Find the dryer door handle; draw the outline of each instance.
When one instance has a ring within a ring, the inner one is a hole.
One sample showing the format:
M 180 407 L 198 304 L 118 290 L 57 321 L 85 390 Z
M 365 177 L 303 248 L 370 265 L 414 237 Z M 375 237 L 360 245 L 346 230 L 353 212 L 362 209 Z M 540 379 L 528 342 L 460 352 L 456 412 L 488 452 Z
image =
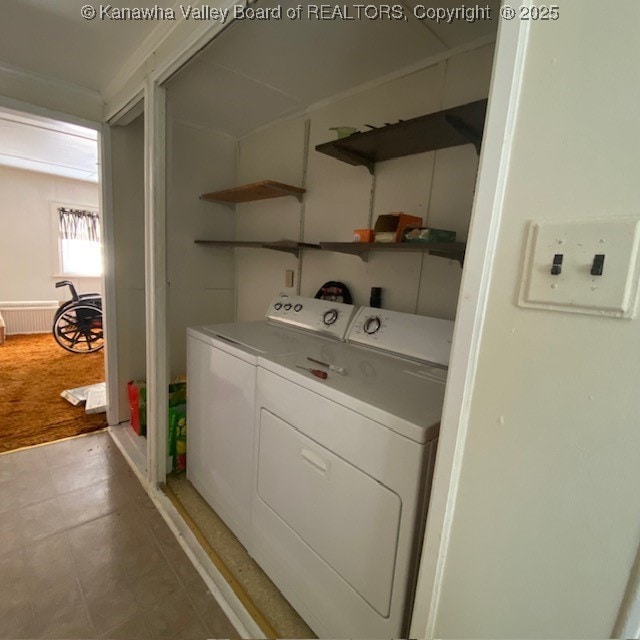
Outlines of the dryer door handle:
M 315 467 L 321 471 L 326 474 L 329 470 L 330 466 L 330 463 L 326 461 L 316 453 L 310 450 L 306 449 L 302 449 L 301 452 L 302 457 L 305 459 Z

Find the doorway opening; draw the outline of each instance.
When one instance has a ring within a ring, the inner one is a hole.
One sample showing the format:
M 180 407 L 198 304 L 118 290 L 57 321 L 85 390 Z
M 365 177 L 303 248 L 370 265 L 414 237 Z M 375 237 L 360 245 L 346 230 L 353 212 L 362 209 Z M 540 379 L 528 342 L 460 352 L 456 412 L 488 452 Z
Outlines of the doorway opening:
M 0 202 L 0 221 L 3 231 L 0 241 L 0 317 L 0 413 L 3 417 L 3 428 L 0 434 L 0 452 L 53 441 L 106 427 L 106 392 L 101 300 L 103 289 L 101 194 L 98 157 L 99 133 L 94 129 L 11 109 L 0 108 L 0 190 L 3 196 Z M 92 398 L 86 406 L 88 391 Z

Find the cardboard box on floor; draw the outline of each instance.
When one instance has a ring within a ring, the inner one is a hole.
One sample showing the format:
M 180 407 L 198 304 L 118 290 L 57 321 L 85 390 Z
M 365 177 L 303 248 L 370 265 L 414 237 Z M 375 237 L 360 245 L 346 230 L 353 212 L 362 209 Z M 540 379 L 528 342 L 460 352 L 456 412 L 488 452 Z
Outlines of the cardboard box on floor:
M 418 227 L 422 226 L 423 222 L 422 218 L 400 212 L 392 212 L 394 213 L 378 215 L 374 227 L 374 232 L 375 242 L 383 241 L 390 242 L 401 242 L 403 231 L 406 227 Z M 391 235 L 395 232 L 395 236 Z
M 187 460 L 186 444 L 187 436 L 187 417 L 186 394 L 186 381 L 177 381 L 169 385 L 169 405 L 168 428 L 168 453 L 171 460 L 171 468 L 174 473 L 182 472 L 186 470 Z
M 186 471 L 187 410 L 186 403 L 186 380 L 181 376 L 169 385 L 168 394 L 168 466 L 174 473 Z M 132 380 L 128 384 L 131 426 L 138 435 L 146 435 L 147 418 L 146 403 L 146 381 Z
M 128 381 L 128 396 L 130 412 L 130 422 L 133 429 L 138 436 L 146 436 L 146 385 L 145 381 L 137 380 Z

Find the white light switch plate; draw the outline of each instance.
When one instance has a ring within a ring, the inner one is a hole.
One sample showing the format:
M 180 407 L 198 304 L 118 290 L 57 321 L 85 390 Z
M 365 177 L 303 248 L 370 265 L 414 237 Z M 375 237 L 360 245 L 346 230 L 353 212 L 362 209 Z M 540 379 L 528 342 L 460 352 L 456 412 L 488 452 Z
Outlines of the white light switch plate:
M 522 280 L 518 302 L 519 306 L 613 317 L 630 318 L 635 314 L 638 291 L 639 268 L 638 249 L 640 234 L 640 218 L 604 218 L 600 219 L 561 221 L 539 221 L 530 223 Z M 590 275 L 594 257 L 598 253 L 605 256 L 602 276 Z M 551 275 L 551 269 L 555 254 L 562 254 L 562 267 L 560 275 Z

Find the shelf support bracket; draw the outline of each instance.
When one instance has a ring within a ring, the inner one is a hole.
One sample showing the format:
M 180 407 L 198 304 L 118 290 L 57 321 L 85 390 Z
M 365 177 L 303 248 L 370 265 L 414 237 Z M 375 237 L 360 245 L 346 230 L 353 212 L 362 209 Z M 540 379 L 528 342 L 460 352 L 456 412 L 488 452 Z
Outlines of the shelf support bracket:
M 375 169 L 375 162 L 370 160 L 367 158 L 341 146 L 336 144 L 334 148 L 339 152 L 339 159 L 341 159 L 349 164 L 361 166 L 365 166 L 367 168 L 371 175 L 374 175 Z
M 456 260 L 460 265 L 461 268 L 463 268 L 464 260 L 464 252 L 458 254 L 455 257 L 439 251 L 432 251 L 427 249 L 427 253 L 434 256 Z
M 482 138 L 482 134 L 466 122 L 459 118 L 450 114 L 445 115 L 446 122 L 459 133 L 468 139 L 470 143 L 474 145 L 477 153 L 480 154 Z

